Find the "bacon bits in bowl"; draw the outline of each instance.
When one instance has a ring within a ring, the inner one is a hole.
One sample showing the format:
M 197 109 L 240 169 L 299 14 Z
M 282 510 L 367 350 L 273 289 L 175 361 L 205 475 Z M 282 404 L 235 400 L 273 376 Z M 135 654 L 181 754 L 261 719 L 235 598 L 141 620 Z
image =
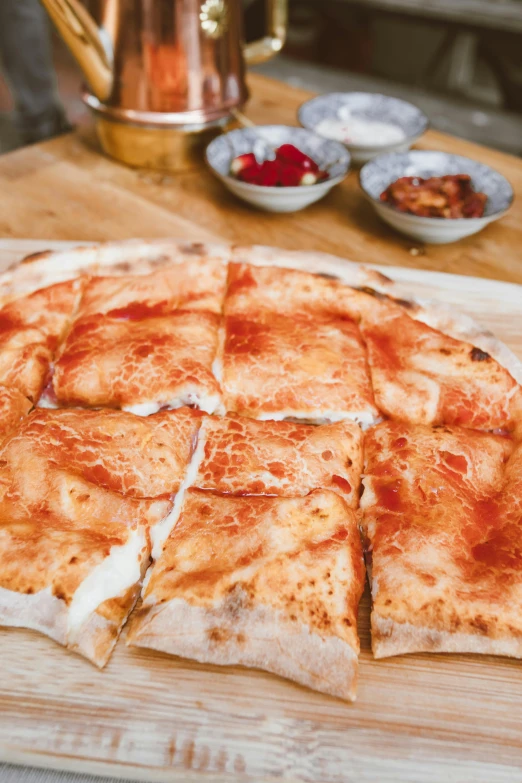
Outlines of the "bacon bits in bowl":
M 206 157 L 208 165 L 230 191 L 240 198 L 261 209 L 276 212 L 290 212 L 299 210 L 319 200 L 346 176 L 350 166 L 350 155 L 342 144 L 322 138 L 316 134 L 301 128 L 274 125 L 238 129 L 222 135 L 213 140 L 207 148 Z
M 437 151 L 413 150 L 405 153 L 392 153 L 380 156 L 369 162 L 360 171 L 360 183 L 363 191 L 383 220 L 398 231 L 422 242 L 444 244 L 475 234 L 487 225 L 503 216 L 509 208 L 513 200 L 513 190 L 507 179 L 489 166 L 461 156 Z
M 306 102 L 299 108 L 298 119 L 302 126 L 328 138 L 340 141 L 349 149 L 354 163 L 365 163 L 376 156 L 387 152 L 408 150 L 416 139 L 424 133 L 428 126 L 428 120 L 425 114 L 415 105 L 394 97 L 375 93 L 355 92 L 331 93 L 318 96 Z

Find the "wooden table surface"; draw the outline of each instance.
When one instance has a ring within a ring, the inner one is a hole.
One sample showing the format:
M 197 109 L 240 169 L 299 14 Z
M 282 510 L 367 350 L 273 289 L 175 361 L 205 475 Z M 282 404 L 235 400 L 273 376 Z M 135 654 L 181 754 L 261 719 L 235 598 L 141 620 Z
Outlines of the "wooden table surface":
M 166 175 L 156 172 L 131 170 L 102 156 L 92 131 L 83 131 L 0 156 L 0 237 L 19 238 L 90 240 L 172 236 L 205 240 L 220 239 L 236 242 L 268 244 L 290 249 L 311 249 L 329 252 L 359 262 L 415 267 L 522 283 L 522 160 L 437 132 L 429 131 L 416 146 L 451 151 L 475 158 L 494 167 L 509 178 L 518 197 L 508 215 L 476 236 L 445 246 L 424 245 L 395 233 L 379 220 L 359 189 L 357 171 L 352 171 L 346 180 L 319 203 L 292 215 L 276 215 L 255 210 L 229 194 L 203 165 L 183 174 Z M 309 97 L 308 92 L 252 74 L 249 79 L 252 95 L 246 112 L 255 122 L 295 124 L 297 106 Z

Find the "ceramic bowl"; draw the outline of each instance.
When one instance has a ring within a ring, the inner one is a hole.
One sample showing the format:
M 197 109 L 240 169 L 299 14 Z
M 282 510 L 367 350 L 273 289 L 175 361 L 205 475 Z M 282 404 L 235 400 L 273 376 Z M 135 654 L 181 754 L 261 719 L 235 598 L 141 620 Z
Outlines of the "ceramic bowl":
M 257 207 L 271 212 L 291 212 L 299 210 L 319 200 L 337 184 L 345 178 L 350 166 L 350 156 L 343 144 L 329 140 L 302 128 L 278 125 L 268 125 L 255 128 L 243 128 L 232 131 L 217 137 L 207 146 L 206 159 L 209 167 L 230 191 L 240 198 Z M 272 157 L 274 148 L 287 143 L 293 144 L 316 161 L 320 168 L 328 170 L 330 175 L 328 179 L 317 184 L 291 187 L 272 187 L 256 185 L 243 182 L 229 175 L 231 161 L 238 156 L 252 151 L 259 162 Z
M 477 161 L 462 156 L 436 151 L 413 150 L 408 152 L 383 155 L 367 163 L 360 171 L 360 184 L 363 191 L 383 220 L 398 231 L 423 242 L 438 244 L 448 243 L 476 233 L 487 225 L 503 216 L 509 208 L 513 200 L 513 190 L 506 178 L 490 167 Z M 456 218 L 422 217 L 401 212 L 392 206 L 380 200 L 380 195 L 391 183 L 404 176 L 418 176 L 423 178 L 462 173 L 470 175 L 474 189 L 487 194 L 487 199 L 484 216 L 479 218 Z
M 419 108 L 401 99 L 376 93 L 354 92 L 346 93 L 331 93 L 318 96 L 302 104 L 298 111 L 298 119 L 303 127 L 315 131 L 322 120 L 329 119 L 343 119 L 347 112 L 358 118 L 368 121 L 377 121 L 389 123 L 399 127 L 404 132 L 405 138 L 398 142 L 367 146 L 358 144 L 346 144 L 355 163 L 364 163 L 376 156 L 387 152 L 408 150 L 411 146 L 428 128 L 428 118 Z

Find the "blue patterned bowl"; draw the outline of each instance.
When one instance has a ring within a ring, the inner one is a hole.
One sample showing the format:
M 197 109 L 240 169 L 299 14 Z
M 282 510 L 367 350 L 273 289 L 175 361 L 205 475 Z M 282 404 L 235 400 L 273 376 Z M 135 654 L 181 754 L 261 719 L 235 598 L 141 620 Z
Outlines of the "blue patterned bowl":
M 421 241 L 439 244 L 451 242 L 476 233 L 487 225 L 503 216 L 511 205 L 514 197 L 512 187 L 506 178 L 490 167 L 477 161 L 461 156 L 443 152 L 422 150 L 413 150 L 403 153 L 392 153 L 380 156 L 364 165 L 360 172 L 360 184 L 364 193 L 384 221 L 399 231 Z M 401 212 L 380 199 L 380 194 L 392 183 L 402 176 L 417 176 L 425 178 L 448 174 L 467 174 L 471 177 L 473 188 L 487 195 L 487 199 L 484 216 L 479 218 L 457 218 L 423 217 Z
M 342 144 L 325 138 L 302 128 L 278 125 L 267 125 L 254 128 L 241 128 L 219 136 L 208 145 L 206 152 L 206 159 L 210 168 L 229 190 L 240 198 L 261 209 L 276 212 L 292 212 L 303 208 L 319 200 L 333 187 L 344 179 L 350 167 L 350 155 Z M 235 157 L 252 151 L 260 162 L 273 156 L 274 148 L 287 143 L 293 144 L 310 157 L 323 169 L 329 171 L 329 179 L 315 184 L 292 187 L 272 187 L 256 185 L 243 182 L 229 175 L 231 162 Z
M 377 93 L 355 92 L 346 93 L 330 93 L 318 96 L 302 104 L 298 111 L 298 119 L 302 126 L 315 131 L 322 120 L 329 119 L 342 119 L 342 113 L 348 110 L 356 117 L 368 121 L 377 121 L 389 123 L 398 127 L 404 132 L 404 138 L 399 142 L 368 146 L 350 143 L 346 145 L 355 163 L 363 163 L 382 153 L 408 150 L 411 146 L 428 128 L 428 120 L 425 114 L 417 107 L 401 99 Z

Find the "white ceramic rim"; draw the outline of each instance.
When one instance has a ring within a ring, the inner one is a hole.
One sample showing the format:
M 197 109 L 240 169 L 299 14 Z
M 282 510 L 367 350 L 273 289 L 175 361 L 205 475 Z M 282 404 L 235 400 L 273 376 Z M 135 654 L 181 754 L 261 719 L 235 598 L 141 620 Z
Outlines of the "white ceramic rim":
M 383 98 L 396 100 L 408 105 L 418 110 L 424 121 L 424 127 L 418 132 L 410 136 L 405 136 L 401 142 L 388 143 L 381 145 L 364 145 L 351 143 L 347 143 L 337 140 L 346 147 L 355 151 L 368 152 L 375 149 L 386 149 L 387 146 L 393 146 L 400 143 L 405 144 L 407 143 L 412 144 L 424 134 L 430 127 L 430 121 L 426 114 L 415 104 L 401 98 L 381 93 L 373 93 L 357 90 L 350 91 L 320 94 L 300 104 L 297 111 L 298 121 L 302 127 L 312 132 L 317 133 L 316 129 L 304 124 L 301 119 L 301 109 L 305 106 L 313 102 L 320 100 L 329 95 L 346 95 L 357 94 L 374 95 Z M 329 138 L 324 135 L 323 138 Z M 316 134 L 321 136 L 323 134 Z
M 214 140 L 207 145 L 205 152 L 205 161 L 208 167 L 219 179 L 225 183 L 228 181 L 239 184 L 254 193 L 272 192 L 294 194 L 301 192 L 303 188 L 313 189 L 319 186 L 327 186 L 332 187 L 343 181 L 347 176 L 351 169 L 352 163 L 352 159 L 348 150 L 344 150 L 347 156 L 346 171 L 342 174 L 334 178 L 329 178 L 309 185 L 287 186 L 263 186 L 245 182 L 230 175 L 219 173 L 209 161 L 207 151 Z M 323 141 L 325 137 L 310 129 L 302 126 L 304 130 L 316 136 Z M 275 124 L 267 127 L 277 127 L 286 128 L 291 130 L 294 126 L 279 124 Z M 226 132 L 223 136 L 241 129 L 241 128 Z M 342 147 L 345 147 L 342 142 L 335 142 Z M 264 128 L 263 124 L 257 127 Z M 328 138 L 328 141 L 337 141 Z
M 291 195 L 300 193 L 306 190 L 313 190 L 320 186 L 324 186 L 332 187 L 345 179 L 348 173 L 344 174 L 332 179 L 328 179 L 308 185 L 288 186 L 264 186 L 245 182 L 229 175 L 224 175 L 219 173 L 208 164 L 216 176 L 224 182 L 230 182 L 237 184 L 253 193 L 257 192 L 262 193 L 270 191 L 281 195 L 286 194 Z
M 360 189 L 368 200 L 373 204 L 377 204 L 391 213 L 396 215 L 398 214 L 407 216 L 420 224 L 424 221 L 428 221 L 432 225 L 432 221 L 442 222 L 440 224 L 446 224 L 450 221 L 454 223 L 461 221 L 466 221 L 466 224 L 477 225 L 485 221 L 489 223 L 505 215 L 513 205 L 515 196 L 513 188 L 511 184 L 507 178 L 495 169 L 474 159 L 465 156 L 459 155 L 459 157 L 484 166 L 495 172 L 505 180 L 509 186 L 510 190 L 510 199 L 506 208 L 498 211 L 486 216 L 471 218 L 462 217 L 458 218 L 430 216 L 420 216 L 398 210 L 389 204 L 375 197 L 367 191 L 361 181 L 361 176 L 364 168 L 374 162 L 375 158 L 369 161 L 362 166 L 358 174 L 358 178 Z M 424 152 L 442 152 L 439 150 L 422 150 Z M 392 153 L 384 153 L 390 155 L 405 153 Z

